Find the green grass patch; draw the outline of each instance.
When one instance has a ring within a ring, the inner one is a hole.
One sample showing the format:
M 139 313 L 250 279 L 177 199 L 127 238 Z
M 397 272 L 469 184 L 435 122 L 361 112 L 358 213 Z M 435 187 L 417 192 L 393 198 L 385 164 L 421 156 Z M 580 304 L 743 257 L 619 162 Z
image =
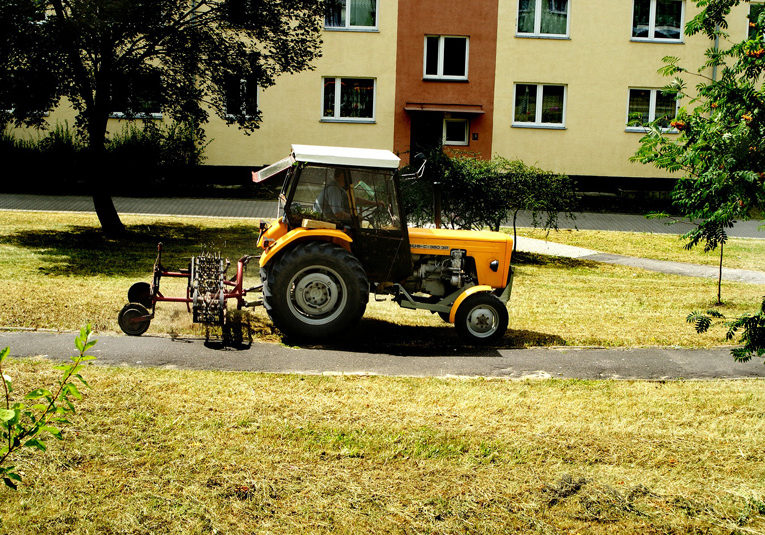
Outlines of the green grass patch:
M 762 533 L 765 528 L 765 392 L 760 381 L 659 382 L 470 380 L 368 377 L 334 377 L 93 367 L 83 372 L 91 385 L 61 443 L 51 439 L 47 453 L 25 452 L 14 459 L 25 480 L 17 492 L 0 488 L 2 533 L 370 533 Z M 49 362 L 41 359 L 9 360 L 7 369 L 20 393 L 54 378 Z
M 705 253 L 702 246 L 688 250 L 683 249 L 685 242 L 679 235 L 608 231 L 562 229 L 548 233 L 540 229 L 520 228 L 517 235 L 591 249 L 601 252 L 654 259 L 708 265 L 719 265 L 719 249 Z M 724 247 L 723 267 L 765 271 L 765 239 L 730 238 Z M 512 235 L 512 229 L 502 229 Z
M 126 301 L 127 289 L 136 281 L 150 281 L 158 240 L 164 243 L 163 265 L 173 268 L 187 267 L 189 257 L 199 253 L 203 245 L 218 250 L 234 262 L 242 254 L 256 254 L 257 222 L 253 220 L 176 217 L 122 216 L 128 228 L 127 236 L 118 240 L 104 239 L 94 215 L 68 213 L 0 212 L 0 291 L 5 297 L 0 313 L 0 326 L 73 330 L 89 321 L 100 332 L 119 332 L 116 316 Z M 514 259 L 517 273 L 509 306 L 511 325 L 500 345 L 507 348 L 540 345 L 587 345 L 610 346 L 669 345 L 700 347 L 719 345 L 724 339 L 724 330 L 721 326 L 700 337 L 683 319 L 692 310 L 709 308 L 716 301 L 716 280 L 665 275 L 631 268 L 570 259 L 518 254 Z M 459 344 L 454 328 L 428 312 L 404 310 L 389 301 L 375 303 L 372 298 L 360 326 L 332 344 L 338 348 L 406 354 L 413 352 L 439 354 L 452 350 Z M 194 325 L 183 304 L 160 303 L 149 333 L 205 335 L 203 328 Z M 762 286 L 724 282 L 721 312 L 730 317 L 753 310 L 761 303 Z M 257 308 L 248 320 L 256 339 L 281 341 L 263 310 Z M 656 255 L 672 237 L 642 234 L 644 256 Z M 164 295 L 185 296 L 185 279 L 163 279 L 162 288 Z M 258 283 L 258 268 L 254 264 L 244 278 L 247 287 Z M 744 256 L 738 259 L 744 267 L 756 267 Z M 732 245 L 729 259 L 736 259 L 738 254 Z M 745 240 L 756 248 L 762 246 L 757 240 Z

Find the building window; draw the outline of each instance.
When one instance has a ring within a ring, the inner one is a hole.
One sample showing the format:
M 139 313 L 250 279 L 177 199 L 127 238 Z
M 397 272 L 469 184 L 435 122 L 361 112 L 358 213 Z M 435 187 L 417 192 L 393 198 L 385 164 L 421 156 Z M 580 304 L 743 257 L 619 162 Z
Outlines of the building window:
M 519 0 L 517 32 L 519 36 L 568 36 L 568 14 L 569 4 L 568 0 Z
M 649 124 L 658 119 L 660 128 L 666 131 L 670 130 L 670 122 L 676 115 L 679 104 L 674 95 L 666 95 L 659 89 L 630 88 L 629 95 L 626 131 L 643 132 Z
M 748 20 L 749 23 L 748 28 L 748 39 L 752 39 L 755 34 L 757 21 L 760 16 L 765 10 L 765 3 L 751 3 L 750 6 Z
M 158 73 L 154 73 L 130 78 L 124 77 L 114 82 L 112 86 L 112 97 L 111 116 L 117 118 L 147 117 L 160 118 L 162 105 L 161 100 L 161 81 Z
M 367 122 L 374 122 L 375 80 L 370 78 L 323 78 L 323 93 L 322 97 L 323 107 L 322 120 L 332 121 Z
M 636 40 L 669 41 L 681 41 L 684 15 L 684 0 L 634 0 L 633 9 L 633 19 L 632 38 Z
M 468 75 L 469 38 L 456 36 L 425 36 L 424 78 L 429 79 L 460 80 L 466 80 Z
M 243 24 L 252 19 L 258 8 L 254 5 L 254 0 L 225 0 L 225 16 L 229 22 L 235 25 Z
M 513 126 L 522 126 L 549 128 L 564 128 L 565 121 L 566 88 L 562 85 L 528 84 L 515 84 L 515 101 Z
M 445 118 L 443 122 L 443 136 L 442 141 L 443 145 L 466 146 L 469 144 L 469 122 L 467 119 L 453 118 Z
M 332 29 L 377 29 L 377 4 L 378 0 L 327 0 L 325 18 L 325 28 Z
M 257 85 L 254 79 L 242 78 L 235 76 L 228 76 L 225 80 L 225 96 L 226 114 L 233 116 L 239 116 L 250 117 L 257 115 Z

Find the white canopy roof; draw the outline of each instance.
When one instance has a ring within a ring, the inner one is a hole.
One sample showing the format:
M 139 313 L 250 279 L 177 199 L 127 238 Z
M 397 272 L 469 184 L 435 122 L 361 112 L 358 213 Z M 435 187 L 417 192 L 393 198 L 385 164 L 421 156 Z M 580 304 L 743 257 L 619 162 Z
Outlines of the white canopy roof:
M 307 145 L 292 145 L 293 154 L 296 161 L 333 165 L 398 169 L 400 159 L 390 151 L 386 150 Z

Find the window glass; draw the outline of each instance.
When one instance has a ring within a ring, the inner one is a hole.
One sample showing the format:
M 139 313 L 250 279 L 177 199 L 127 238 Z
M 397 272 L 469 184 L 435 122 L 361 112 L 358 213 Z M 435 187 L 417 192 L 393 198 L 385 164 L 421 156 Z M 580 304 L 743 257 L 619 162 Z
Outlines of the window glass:
M 159 74 L 153 73 L 131 77 L 123 77 L 112 84 L 112 113 L 134 115 L 161 114 L 161 82 Z
M 661 128 L 669 128 L 669 123 L 676 116 L 677 100 L 673 95 L 664 95 L 661 90 L 656 90 L 656 97 L 655 118 L 659 120 L 659 124 Z
M 541 21 L 540 32 L 543 34 L 556 34 L 565 35 L 567 32 L 567 22 L 568 0 L 543 0 L 543 6 L 541 14 Z
M 750 23 L 756 23 L 760 15 L 765 9 L 765 3 L 754 4 L 753 2 L 750 6 L 749 16 L 748 18 Z M 756 29 L 750 25 L 748 31 L 748 38 L 752 38 Z
M 226 76 L 225 84 L 226 112 L 231 115 L 239 115 L 252 116 L 257 113 L 257 85 L 254 79 L 248 79 L 235 76 Z
M 468 123 L 467 119 L 444 119 L 444 136 L 443 143 L 447 145 L 468 145 Z
M 392 173 L 373 169 L 351 169 L 352 190 L 355 207 L 362 228 L 371 228 L 383 230 L 393 230 L 401 228 L 401 224 L 395 192 Z
M 564 86 L 550 86 L 543 86 L 542 107 L 541 123 L 563 123 L 563 110 L 564 90 Z
M 446 37 L 444 40 L 444 61 L 443 74 L 446 76 L 465 76 L 466 52 L 466 39 L 459 37 Z
M 438 57 L 439 37 L 435 36 L 428 36 L 426 39 L 426 61 L 425 72 L 427 75 L 438 76 Z
M 650 10 L 651 0 L 634 0 L 633 23 L 632 37 L 649 37 L 650 15 Z
M 346 27 L 346 0 L 326 0 L 325 23 L 325 27 Z
M 334 222 L 350 221 L 350 206 L 347 194 L 347 170 L 340 168 L 333 168 L 317 166 L 306 166 L 301 171 L 298 184 L 291 203 L 288 217 L 292 226 L 300 226 L 303 218 Z
M 519 0 L 518 25 L 518 33 L 534 33 L 535 29 L 535 16 L 536 0 Z
M 650 98 L 651 90 L 645 89 L 630 89 L 629 96 L 628 119 L 628 124 L 632 126 L 640 126 L 647 125 L 650 121 Z
M 515 122 L 535 122 L 536 118 L 536 98 L 537 90 L 536 85 L 522 84 L 517 84 L 516 89 L 515 116 Z
M 680 39 L 682 6 L 680 1 L 676 0 L 656 0 L 656 9 L 655 38 L 672 39 Z
M 374 80 L 370 79 L 359 79 L 343 78 L 341 81 L 341 89 L 340 116 L 346 118 L 373 118 L 374 87 Z
M 324 94 L 323 103 L 324 101 L 323 110 L 323 117 L 334 117 L 335 113 L 335 78 L 325 78 L 323 81 L 324 86 L 323 88 Z
M 363 26 L 370 27 L 376 25 L 376 0 L 350 0 L 350 26 Z

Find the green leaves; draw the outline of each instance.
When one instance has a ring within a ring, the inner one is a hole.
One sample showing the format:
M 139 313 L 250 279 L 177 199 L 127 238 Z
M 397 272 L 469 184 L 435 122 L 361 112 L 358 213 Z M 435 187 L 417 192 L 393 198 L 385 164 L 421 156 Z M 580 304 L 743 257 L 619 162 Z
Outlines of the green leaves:
M 82 394 L 71 379 L 77 378 L 82 385 L 89 386 L 78 372 L 83 368 L 82 363 L 95 358 L 84 353 L 95 345 L 96 340 L 89 340 L 92 333 L 90 325 L 86 325 L 75 339 L 75 346 L 79 354 L 71 357 L 72 364 L 56 365 L 55 369 L 62 371 L 57 388 L 49 389 L 42 387 L 33 390 L 25 395 L 23 399 L 44 401 L 28 407 L 17 401 L 11 406 L 11 379 L 2 373 L 2 362 L 9 352 L 7 347 L 0 354 L 0 372 L 4 380 L 5 408 L 0 409 L 0 476 L 9 488 L 16 489 L 21 478 L 14 470 L 14 466 L 6 466 L 7 461 L 14 452 L 23 447 L 45 452 L 47 448 L 43 439 L 49 435 L 59 440 L 64 439 L 58 425 L 64 425 L 69 423 L 65 416 L 75 410 L 72 400 L 82 400 Z

